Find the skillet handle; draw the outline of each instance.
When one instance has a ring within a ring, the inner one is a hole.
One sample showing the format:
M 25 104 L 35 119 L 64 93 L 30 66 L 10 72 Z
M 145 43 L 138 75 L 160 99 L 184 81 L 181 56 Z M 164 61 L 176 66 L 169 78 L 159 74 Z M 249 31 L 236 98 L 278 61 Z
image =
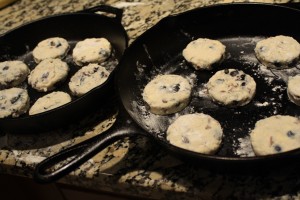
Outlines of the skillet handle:
M 115 19 L 120 22 L 121 22 L 123 13 L 123 10 L 118 8 L 107 5 L 101 5 L 93 7 L 80 11 L 80 12 L 87 13 L 89 13 L 104 12 L 108 13 L 113 14 L 115 15 Z
M 68 174 L 72 171 L 76 169 L 97 153 L 102 150 L 106 147 L 119 139 L 126 137 L 130 137 L 135 136 L 142 133 L 140 129 L 134 123 L 128 124 L 125 128 L 124 124 L 120 129 L 120 123 L 117 122 L 121 120 L 117 119 L 115 124 L 111 128 L 100 134 L 81 143 L 75 145 L 69 148 L 65 149 L 58 153 L 52 156 L 47 158 L 37 165 L 34 172 L 34 178 L 36 182 L 43 183 L 49 183 L 57 180 Z M 67 160 L 71 160 L 66 163 L 60 163 Z M 59 167 L 52 170 L 55 165 Z

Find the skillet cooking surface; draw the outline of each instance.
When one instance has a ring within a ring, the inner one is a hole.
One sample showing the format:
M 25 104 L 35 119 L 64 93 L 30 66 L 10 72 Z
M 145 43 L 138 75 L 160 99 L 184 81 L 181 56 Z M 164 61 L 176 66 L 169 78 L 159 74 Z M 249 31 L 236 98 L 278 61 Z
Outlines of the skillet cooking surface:
M 300 30 L 295 28 L 295 24 L 290 22 L 300 20 L 300 12 L 297 10 L 279 6 L 260 4 L 233 4 L 231 5 L 220 5 L 197 9 L 175 16 L 165 18 L 135 41 L 127 50 L 118 72 L 118 86 L 121 98 L 125 108 L 134 120 L 144 129 L 169 148 L 174 148 L 167 142 L 165 133 L 168 127 L 178 116 L 189 113 L 202 112 L 210 115 L 219 121 L 224 131 L 223 144 L 214 157 L 227 158 L 254 156 L 248 134 L 258 120 L 277 114 L 285 115 L 300 116 L 300 109 L 288 100 L 286 92 L 286 85 L 287 77 L 291 75 L 300 74 L 300 65 L 284 70 L 271 70 L 267 69 L 257 61 L 254 52 L 256 42 L 267 37 L 278 35 L 285 35 L 293 37 L 300 42 Z M 146 84 L 158 74 L 180 74 L 187 78 L 193 85 L 192 97 L 189 106 L 179 113 L 166 116 L 162 116 L 151 114 L 143 100 L 141 94 Z M 225 68 L 234 68 L 242 70 L 253 77 L 258 85 L 255 97 L 248 105 L 236 108 L 230 108 L 213 103 L 206 93 L 205 84 L 214 73 Z M 184 60 L 181 52 L 189 42 L 200 37 L 220 40 L 226 47 L 226 59 L 211 71 L 197 71 Z M 207 156 L 183 150 L 187 154 L 198 157 Z

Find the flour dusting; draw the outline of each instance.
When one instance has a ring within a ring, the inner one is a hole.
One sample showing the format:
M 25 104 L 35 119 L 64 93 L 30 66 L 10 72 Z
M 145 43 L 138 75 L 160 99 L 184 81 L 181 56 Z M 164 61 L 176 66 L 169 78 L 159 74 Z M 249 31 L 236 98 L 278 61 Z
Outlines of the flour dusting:
M 238 138 L 238 144 L 233 145 L 236 147 L 235 154 L 241 157 L 251 157 L 255 156 L 254 152 L 251 145 L 250 137 L 248 136 L 247 136 L 243 138 Z
M 230 157 L 251 157 L 255 156 L 253 151 L 249 134 L 257 121 L 263 118 L 278 114 L 298 115 L 299 112 L 289 105 L 287 101 L 286 84 L 289 77 L 300 73 L 299 66 L 280 70 L 268 68 L 260 63 L 255 56 L 254 49 L 257 42 L 265 38 L 261 37 L 248 38 L 250 37 L 242 37 L 238 38 L 225 38 L 220 40 L 226 47 L 226 57 L 222 63 L 210 71 L 195 70 L 182 56 L 180 49 L 178 55 L 172 55 L 167 52 L 161 51 L 162 62 L 153 62 L 151 52 L 144 46 L 147 56 L 145 60 L 136 62 L 137 70 L 135 71 L 136 85 L 135 97 L 131 104 L 132 107 L 130 112 L 145 130 L 166 140 L 166 130 L 173 121 L 184 114 L 201 113 L 209 114 L 220 122 L 225 134 L 223 145 L 217 154 L 221 156 Z M 148 107 L 143 101 L 141 95 L 146 84 L 158 75 L 164 74 L 176 74 L 185 77 L 189 82 L 193 88 L 190 103 L 185 109 L 177 113 L 165 116 L 161 116 L 150 113 Z M 254 78 L 257 84 L 255 97 L 247 106 L 243 106 L 238 108 L 222 106 L 214 102 L 208 94 L 207 89 L 207 81 L 219 70 L 228 68 L 235 68 L 243 71 Z

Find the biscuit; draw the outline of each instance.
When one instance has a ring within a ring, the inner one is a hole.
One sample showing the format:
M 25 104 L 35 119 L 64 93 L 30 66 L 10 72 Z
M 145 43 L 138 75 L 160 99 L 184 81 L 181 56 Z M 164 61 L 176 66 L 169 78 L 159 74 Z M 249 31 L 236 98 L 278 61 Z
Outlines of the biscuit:
M 63 38 L 57 37 L 52 37 L 54 38 L 49 38 L 42 41 L 38 43 L 38 45 L 34 48 L 32 53 L 33 55 L 33 57 L 36 63 L 40 63 L 43 60 L 51 58 L 54 59 L 56 58 L 63 59 L 66 55 L 70 47 L 67 41 Z
M 208 154 L 214 154 L 219 148 L 221 144 L 223 135 L 223 131 L 221 126 L 219 122 L 210 116 L 202 113 L 191 114 L 183 115 L 179 117 L 168 127 L 167 132 L 167 140 L 172 144 L 178 147 L 199 153 Z
M 99 64 L 106 60 L 111 55 L 112 47 L 110 43 L 107 39 L 103 38 L 89 38 L 84 40 L 77 43 L 73 50 L 73 54 L 72 54 L 74 62 L 78 65 L 81 66 L 91 63 L 97 63 Z
M 8 89 L 0 90 L 0 118 L 10 117 L 17 117 L 27 112 L 29 105 L 30 99 L 27 90 L 19 88 L 12 88 Z
M 0 89 L 5 89 L 16 86 L 24 82 L 30 72 L 30 71 L 27 65 L 21 61 L 6 61 L 0 63 Z
M 74 96 L 81 96 L 88 92 L 89 91 L 105 82 L 108 77 L 110 73 L 103 67 L 97 64 L 90 64 L 88 65 L 83 67 L 74 74 L 71 78 L 69 83 L 69 87 L 71 91 Z
M 193 41 L 189 43 L 183 51 L 182 53 L 185 59 L 190 63 L 191 63 L 196 70 L 208 70 L 212 69 L 213 64 L 220 63 L 223 59 L 225 56 L 225 51 L 226 47 L 220 42 L 216 40 L 213 40 L 205 38 L 200 38 L 198 39 Z
M 299 106 L 300 106 L 300 75 L 297 75 L 293 77 L 289 77 L 287 87 L 287 92 L 289 100 Z
M 28 77 L 28 82 L 32 87 L 33 88 L 39 91 L 44 92 L 50 91 L 54 89 L 58 83 L 63 82 L 66 78 L 68 74 L 69 70 L 69 67 L 67 63 L 62 61 L 59 59 L 46 59 L 39 63 L 31 72 Z
M 188 104 L 190 99 L 191 93 L 192 88 L 187 79 L 183 78 L 182 76 L 176 75 L 159 75 L 149 82 L 145 87 L 142 94 L 144 101 L 148 104 L 150 108 L 150 112 L 160 115 L 165 115 L 175 113 L 180 111 L 184 109 Z
M 29 111 L 29 115 L 32 115 L 44 112 L 58 107 L 70 102 L 71 100 L 71 99 L 70 95 L 64 92 L 58 91 L 57 92 L 53 92 L 46 95 L 45 95 L 37 100 L 32 106 Z
M 207 84 L 207 88 L 209 96 L 216 102 L 222 105 L 229 106 L 242 106 L 248 104 L 252 100 L 255 95 L 256 89 L 256 83 L 253 78 L 249 75 L 245 74 L 243 71 L 235 69 L 224 69 L 226 70 L 221 70 L 215 73 L 209 80 Z
M 300 147 L 300 119 L 295 117 L 289 116 L 280 115 L 276 115 L 257 121 L 255 127 L 250 134 L 251 143 L 254 151 L 256 155 L 266 155 L 279 153 L 295 149 Z
M 260 62 L 268 67 L 279 68 L 284 68 L 289 67 L 299 60 L 300 52 L 300 44 L 293 38 L 288 36 L 278 35 L 280 36 L 271 37 L 262 40 L 257 43 L 255 48 L 254 50 L 257 58 Z

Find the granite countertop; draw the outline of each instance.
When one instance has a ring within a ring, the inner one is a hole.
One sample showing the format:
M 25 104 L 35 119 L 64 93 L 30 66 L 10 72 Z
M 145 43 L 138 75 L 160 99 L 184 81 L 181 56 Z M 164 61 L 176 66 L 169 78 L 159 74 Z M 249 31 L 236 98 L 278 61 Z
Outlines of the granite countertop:
M 288 170 L 266 171 L 249 175 L 223 172 L 205 169 L 199 166 L 184 162 L 170 155 L 163 149 L 143 137 L 132 139 L 125 139 L 114 143 L 83 164 L 80 168 L 59 180 L 59 182 L 91 189 L 105 191 L 134 196 L 141 198 L 166 199 L 300 199 L 300 175 L 298 171 L 299 166 L 292 167 Z M 13 28 L 30 21 L 54 14 L 78 11 L 101 4 L 106 4 L 124 9 L 122 23 L 129 36 L 130 43 L 141 34 L 155 24 L 164 17 L 198 7 L 219 3 L 232 3 L 228 0 L 219 1 L 213 0 L 198 1 L 194 0 L 155 0 L 151 1 L 141 0 L 134 1 L 96 0 L 81 1 L 77 0 L 20 0 L 0 10 L 0 33 L 4 33 Z M 31 178 L 35 165 L 47 157 L 75 144 L 97 135 L 111 126 L 115 120 L 117 109 L 109 109 L 99 108 L 96 112 L 84 119 L 82 124 L 78 124 L 45 133 L 29 134 L 31 133 L 21 134 L 0 133 L 0 173 L 12 174 Z M 283 3 L 287 1 L 270 1 L 264 2 L 277 3 Z M 110 108 L 116 108 L 115 103 L 111 102 Z M 91 123 L 83 123 L 87 121 Z

